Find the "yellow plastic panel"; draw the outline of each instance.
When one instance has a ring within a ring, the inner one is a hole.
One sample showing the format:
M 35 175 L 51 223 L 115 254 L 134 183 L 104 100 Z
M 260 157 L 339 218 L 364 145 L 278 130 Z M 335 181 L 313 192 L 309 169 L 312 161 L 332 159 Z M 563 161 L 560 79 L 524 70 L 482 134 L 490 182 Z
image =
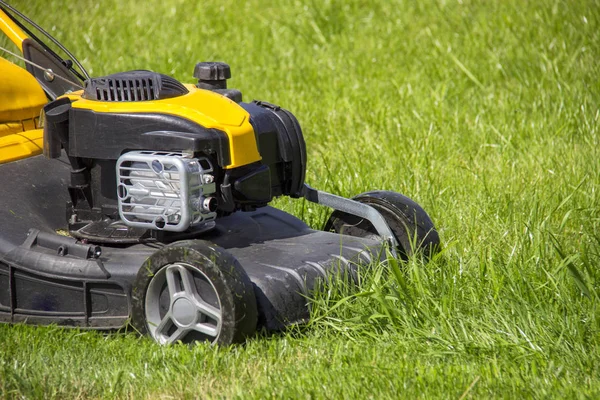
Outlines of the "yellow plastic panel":
M 0 124 L 0 152 L 0 164 L 9 162 L 41 154 L 43 149 L 43 129 L 38 129 L 17 133 L 12 132 L 8 134 L 3 135 L 3 129 L 10 130 L 10 124 Z M 20 124 L 21 128 L 22 130 L 22 124 Z
M 43 148 L 43 130 L 38 128 L 38 119 L 42 108 L 47 102 L 46 95 L 35 79 L 24 69 L 0 57 L 0 164 L 40 154 Z
M 0 123 L 0 137 L 1 137 L 16 133 L 22 133 L 24 129 L 23 130 L 23 125 L 21 121 L 17 122 L 10 122 Z
M 12 63 L 5 59 L 0 58 L 0 123 L 5 122 L 20 121 L 39 117 L 41 109 L 48 101 L 43 90 L 39 85 L 35 78 L 24 69 Z
M 232 100 L 213 92 L 197 88 L 193 85 L 185 85 L 191 93 L 181 96 L 167 99 L 135 102 L 106 102 L 82 99 L 80 91 L 67 95 L 73 102 L 71 107 L 90 110 L 101 113 L 158 113 L 174 115 L 190 120 L 208 129 L 217 129 L 225 132 L 229 141 L 231 163 L 225 168 L 233 168 L 249 164 L 261 160 L 257 145 L 254 131 L 249 119 L 249 113 Z

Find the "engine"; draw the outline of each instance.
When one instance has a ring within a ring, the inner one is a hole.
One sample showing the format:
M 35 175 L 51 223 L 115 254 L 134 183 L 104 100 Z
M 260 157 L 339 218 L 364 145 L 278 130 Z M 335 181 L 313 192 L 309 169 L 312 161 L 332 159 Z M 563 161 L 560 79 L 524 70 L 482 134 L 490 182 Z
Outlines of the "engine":
M 64 152 L 71 166 L 70 199 L 66 206 L 67 223 L 72 236 L 94 242 L 130 243 L 196 234 L 213 226 L 216 218 L 238 211 L 248 211 L 267 205 L 274 197 L 282 195 L 299 197 L 304 183 L 306 156 L 304 140 L 297 119 L 288 111 L 266 102 L 243 103 L 240 91 L 227 88 L 226 81 L 231 76 L 229 67 L 222 63 L 198 63 L 193 74 L 199 81 L 196 85 L 184 85 L 168 76 L 148 71 L 131 71 L 88 80 L 83 91 L 63 96 L 44 107 L 44 154 L 51 158 L 62 157 Z

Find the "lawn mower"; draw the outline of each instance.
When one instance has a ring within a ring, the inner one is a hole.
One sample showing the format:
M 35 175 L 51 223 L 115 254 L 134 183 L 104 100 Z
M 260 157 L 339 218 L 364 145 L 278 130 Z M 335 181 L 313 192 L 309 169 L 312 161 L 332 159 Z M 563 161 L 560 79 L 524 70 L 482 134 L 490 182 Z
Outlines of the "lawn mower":
M 231 67 L 221 62 L 199 62 L 194 69 L 195 84 L 183 84 L 169 76 L 144 69 L 91 78 L 77 59 L 59 42 L 15 8 L 0 0 L 0 29 L 17 49 L 0 48 L 4 58 L 0 58 L 0 183 L 4 188 L 0 203 L 0 322 L 46 324 L 105 330 L 131 327 L 161 343 L 207 341 L 224 345 L 243 341 L 258 330 L 273 332 L 310 319 L 309 298 L 318 283 L 338 274 L 353 278 L 359 265 L 373 263 L 390 254 L 403 259 L 417 252 L 430 256 L 439 247 L 439 237 L 430 218 L 420 206 L 403 195 L 388 191 L 373 191 L 348 199 L 311 188 L 304 182 L 307 161 L 304 137 L 298 121 L 290 111 L 265 101 L 243 102 L 241 92 L 227 87 Z M 287 196 L 327 206 L 334 210 L 322 230 L 315 230 L 296 217 L 268 205 L 277 196 Z

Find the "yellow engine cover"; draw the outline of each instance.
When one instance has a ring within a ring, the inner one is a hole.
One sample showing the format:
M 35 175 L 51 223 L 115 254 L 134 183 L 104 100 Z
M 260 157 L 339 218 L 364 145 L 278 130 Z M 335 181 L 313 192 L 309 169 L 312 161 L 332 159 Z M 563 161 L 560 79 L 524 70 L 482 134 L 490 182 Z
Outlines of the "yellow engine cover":
M 134 102 L 112 102 L 83 99 L 81 90 L 67 95 L 72 101 L 72 107 L 89 110 L 99 113 L 158 113 L 174 115 L 190 120 L 208 129 L 216 129 L 224 132 L 229 138 L 230 164 L 224 168 L 235 168 L 261 160 L 254 131 L 250 121 L 250 114 L 235 102 L 219 94 L 190 85 L 185 85 L 190 93 L 180 96 L 166 99 Z M 150 125 L 147 130 L 153 130 Z

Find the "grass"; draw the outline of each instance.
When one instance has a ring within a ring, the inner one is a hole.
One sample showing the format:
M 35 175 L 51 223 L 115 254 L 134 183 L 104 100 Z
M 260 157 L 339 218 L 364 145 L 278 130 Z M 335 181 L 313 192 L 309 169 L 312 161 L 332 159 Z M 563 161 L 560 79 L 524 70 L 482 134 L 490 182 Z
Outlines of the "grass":
M 303 125 L 309 156 L 307 181 L 312 185 L 347 197 L 378 188 L 400 191 L 422 204 L 436 224 L 446 248 L 428 265 L 417 259 L 399 265 L 391 260 L 362 273 L 360 286 L 351 290 L 338 283 L 314 295 L 312 324 L 280 335 L 251 338 L 246 345 L 227 348 L 173 346 L 165 348 L 132 334 L 112 334 L 20 326 L 0 326 L 0 397 L 29 398 L 217 398 L 221 397 L 260 398 L 596 398 L 600 396 L 600 168 L 598 123 L 600 116 L 600 7 L 599 1 L 371 1 L 226 1 L 214 3 L 179 1 L 138 3 L 112 0 L 83 2 L 11 2 L 62 40 L 95 75 L 142 67 L 163 72 L 189 82 L 197 60 L 226 60 L 232 67 L 230 86 L 242 90 L 245 100 L 263 99 L 291 109 Z M 275 204 L 319 227 L 326 216 L 326 209 L 282 198 Z

